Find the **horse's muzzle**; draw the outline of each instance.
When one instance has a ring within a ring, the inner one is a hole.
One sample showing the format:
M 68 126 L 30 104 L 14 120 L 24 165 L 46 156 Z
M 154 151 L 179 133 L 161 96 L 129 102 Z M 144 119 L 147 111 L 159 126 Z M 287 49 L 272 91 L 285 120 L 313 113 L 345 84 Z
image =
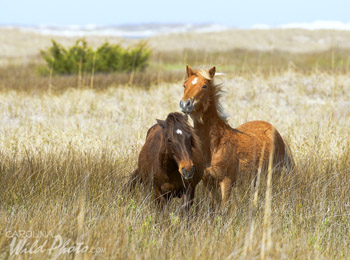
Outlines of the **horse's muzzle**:
M 187 171 L 183 166 L 181 170 L 182 170 L 182 174 L 185 179 L 189 179 L 193 178 L 195 171 L 195 166 L 192 166 L 191 170 L 189 171 Z
M 189 114 L 193 111 L 194 107 L 193 103 L 193 99 L 189 99 L 185 101 L 181 100 L 179 104 L 180 106 L 181 111 L 184 113 Z

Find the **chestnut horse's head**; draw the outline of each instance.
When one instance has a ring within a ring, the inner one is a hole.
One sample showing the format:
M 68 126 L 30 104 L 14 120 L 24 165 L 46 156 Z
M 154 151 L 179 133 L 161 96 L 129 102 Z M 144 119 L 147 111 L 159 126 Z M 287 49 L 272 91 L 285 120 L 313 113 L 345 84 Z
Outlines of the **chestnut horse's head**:
M 194 130 L 187 122 L 187 116 L 180 113 L 170 113 L 167 117 L 165 121 L 157 119 L 158 124 L 162 127 L 163 133 L 163 142 L 167 153 L 175 160 L 178 166 L 178 170 L 182 176 L 186 179 L 192 178 L 195 172 L 195 166 L 193 160 L 193 154 L 198 147 L 199 143 L 198 138 L 194 132 Z
M 191 114 L 193 112 L 202 111 L 206 111 L 209 105 L 210 100 L 215 94 L 215 87 L 213 86 L 213 82 L 216 70 L 215 66 L 207 71 L 203 70 L 192 70 L 188 64 L 187 66 L 187 78 L 184 84 L 184 94 L 180 102 L 180 107 L 182 111 L 187 114 Z

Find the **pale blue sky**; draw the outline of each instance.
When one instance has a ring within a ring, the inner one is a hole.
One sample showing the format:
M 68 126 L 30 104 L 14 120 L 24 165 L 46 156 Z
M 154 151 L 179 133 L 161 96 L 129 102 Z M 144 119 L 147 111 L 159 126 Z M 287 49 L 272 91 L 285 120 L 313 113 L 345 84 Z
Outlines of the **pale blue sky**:
M 231 1 L 218 0 L 204 1 L 186 0 L 146 0 L 142 1 L 128 0 L 118 1 L 58 0 L 2 0 L 0 7 L 0 25 L 84 25 L 88 24 L 105 25 L 117 25 L 151 23 L 192 23 L 196 24 L 213 23 L 245 28 L 257 24 L 266 24 L 272 26 L 295 22 L 312 22 L 316 20 L 328 20 L 346 22 L 350 22 L 350 0 L 334 0 L 330 1 L 318 0 L 295 0 L 291 1 L 275 0 L 256 1 L 250 0 Z

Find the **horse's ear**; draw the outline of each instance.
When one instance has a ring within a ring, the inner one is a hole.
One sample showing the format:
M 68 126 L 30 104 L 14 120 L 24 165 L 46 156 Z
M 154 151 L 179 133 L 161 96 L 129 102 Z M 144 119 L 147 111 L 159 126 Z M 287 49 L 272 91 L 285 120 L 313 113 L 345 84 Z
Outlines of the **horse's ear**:
M 186 66 L 187 76 L 189 77 L 193 75 L 194 74 L 190 66 L 188 65 Z
M 163 128 L 167 127 L 166 126 L 166 122 L 164 120 L 156 119 L 156 120 L 158 124 L 159 125 Z
M 213 67 L 209 69 L 209 74 L 212 80 L 214 78 L 216 70 L 216 68 L 214 65 Z

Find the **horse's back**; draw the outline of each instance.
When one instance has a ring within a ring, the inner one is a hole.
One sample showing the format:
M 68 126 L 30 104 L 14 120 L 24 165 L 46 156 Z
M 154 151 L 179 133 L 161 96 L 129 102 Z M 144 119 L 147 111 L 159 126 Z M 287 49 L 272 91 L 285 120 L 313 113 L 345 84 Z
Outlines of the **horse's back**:
M 247 142 L 253 142 L 257 144 L 262 145 L 265 141 L 266 145 L 267 145 L 271 144 L 272 140 L 275 142 L 275 146 L 281 145 L 281 141 L 283 145 L 283 140 L 278 131 L 270 123 L 263 121 L 250 121 L 243 124 L 236 128 L 237 131 L 241 139 L 245 140 Z
M 264 150 L 264 154 L 263 161 L 266 167 L 268 160 L 271 149 L 273 146 L 274 157 L 273 166 L 278 166 L 276 165 L 282 166 L 284 162 L 285 152 L 285 145 L 283 140 L 280 134 L 274 126 L 267 122 L 263 121 L 250 121 L 243 124 L 236 128 L 237 132 L 237 141 L 238 149 L 241 154 L 249 155 L 248 161 L 258 163 L 259 160 L 262 154 L 262 150 Z
M 252 136 L 256 136 L 259 135 L 267 133 L 265 132 L 273 131 L 273 129 L 275 129 L 271 124 L 265 121 L 261 121 L 255 120 L 257 121 L 250 121 L 243 124 L 237 127 L 236 129 L 242 132 Z

